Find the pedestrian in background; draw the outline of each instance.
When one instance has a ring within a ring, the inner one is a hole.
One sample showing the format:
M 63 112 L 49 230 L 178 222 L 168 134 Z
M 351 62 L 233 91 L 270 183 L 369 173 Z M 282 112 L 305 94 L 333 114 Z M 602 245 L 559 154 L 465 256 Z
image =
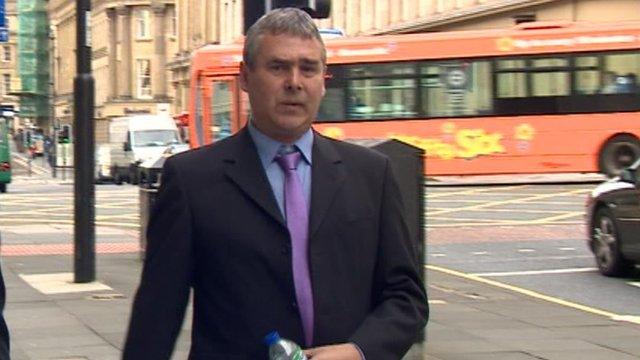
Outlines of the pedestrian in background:
M 417 339 L 428 318 L 427 298 L 419 273 L 421 267 L 409 238 L 398 187 L 387 157 L 369 149 L 323 137 L 310 128 L 325 92 L 326 50 L 312 18 L 299 9 L 277 9 L 262 17 L 247 33 L 240 76 L 241 88 L 248 93 L 253 114 L 248 125 L 236 134 L 214 144 L 167 158 L 157 201 L 147 229 L 148 246 L 141 281 L 134 301 L 123 359 L 169 359 L 181 326 L 189 295 L 193 288 L 193 317 L 190 359 L 267 359 L 267 350 L 262 338 L 273 330 L 303 346 L 311 359 L 400 359 Z
M 14 136 L 14 141 L 16 146 L 16 150 L 20 153 L 23 153 L 25 149 L 24 148 L 24 132 L 22 128 L 19 128 L 16 132 Z
M 53 156 L 53 146 L 54 146 L 52 138 L 48 135 L 44 135 L 44 139 L 43 142 L 45 158 L 47 162 L 48 165 L 53 168 L 54 167 Z

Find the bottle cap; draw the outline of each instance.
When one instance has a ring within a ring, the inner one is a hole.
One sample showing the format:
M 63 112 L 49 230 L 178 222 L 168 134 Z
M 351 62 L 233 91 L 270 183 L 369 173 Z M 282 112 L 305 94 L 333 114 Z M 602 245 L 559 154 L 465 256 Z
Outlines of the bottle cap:
M 275 343 L 281 339 L 279 333 L 276 331 L 274 331 L 265 336 L 264 341 L 267 346 L 269 346 Z

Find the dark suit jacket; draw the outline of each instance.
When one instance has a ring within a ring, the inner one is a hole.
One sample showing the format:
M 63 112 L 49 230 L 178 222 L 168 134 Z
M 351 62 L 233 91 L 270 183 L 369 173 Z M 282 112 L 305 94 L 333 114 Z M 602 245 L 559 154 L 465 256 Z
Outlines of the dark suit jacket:
M 165 164 L 158 198 L 148 228 L 148 247 L 140 286 L 135 299 L 123 359 L 168 359 L 181 326 L 191 286 L 195 292 L 190 359 L 267 359 L 266 348 L 262 341 L 267 333 L 276 329 L 284 337 L 303 344 L 302 327 L 295 301 L 288 231 L 248 131 L 244 129 L 236 135 L 214 144 L 169 158 Z M 425 291 L 418 272 L 419 266 L 402 215 L 400 195 L 387 158 L 377 152 L 347 143 L 335 141 L 315 134 L 312 155 L 312 185 L 309 238 L 309 256 L 315 307 L 314 346 L 354 341 L 362 350 L 368 360 L 397 359 L 409 348 L 426 322 L 428 311 Z
M 1 270 L 0 268 L 0 360 L 10 360 L 10 349 L 9 334 L 7 326 L 4 318 L 3 313 L 5 302 L 5 286 Z

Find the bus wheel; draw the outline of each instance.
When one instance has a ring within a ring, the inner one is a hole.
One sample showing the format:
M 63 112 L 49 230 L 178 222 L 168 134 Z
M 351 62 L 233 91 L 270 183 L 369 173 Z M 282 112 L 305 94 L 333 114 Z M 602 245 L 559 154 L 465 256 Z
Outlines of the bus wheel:
M 629 135 L 618 135 L 609 140 L 605 145 L 602 150 L 599 157 L 599 168 L 600 172 L 605 174 L 610 177 L 617 176 L 621 171 L 623 169 L 633 164 L 640 156 L 640 142 L 636 137 Z
M 6 193 L 7 189 L 7 187 L 5 183 L 0 183 L 0 193 Z

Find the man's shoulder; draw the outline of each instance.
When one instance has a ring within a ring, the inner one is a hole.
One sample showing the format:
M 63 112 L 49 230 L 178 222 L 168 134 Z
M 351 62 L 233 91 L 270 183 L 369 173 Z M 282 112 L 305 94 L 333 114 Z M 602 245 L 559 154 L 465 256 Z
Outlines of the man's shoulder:
M 188 150 L 171 156 L 167 161 L 171 163 L 172 165 L 183 169 L 195 166 L 199 168 L 205 163 L 208 167 L 215 167 L 215 163 L 221 163 L 221 161 L 229 156 L 235 151 L 237 145 L 235 135 L 210 144 L 204 145 L 200 147 Z

